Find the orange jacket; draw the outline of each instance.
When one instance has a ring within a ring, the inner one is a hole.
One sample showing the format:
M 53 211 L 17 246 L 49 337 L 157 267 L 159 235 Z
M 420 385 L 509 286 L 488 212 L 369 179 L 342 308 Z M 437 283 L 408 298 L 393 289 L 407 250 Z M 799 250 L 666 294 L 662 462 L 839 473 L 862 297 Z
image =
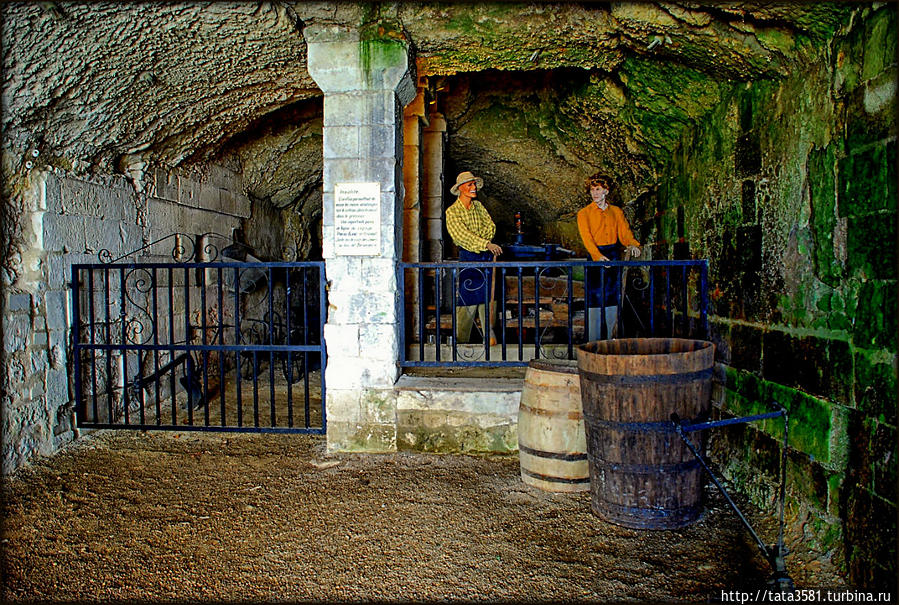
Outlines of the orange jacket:
M 600 210 L 594 202 L 580 210 L 577 215 L 577 221 L 580 235 L 584 245 L 591 257 L 595 261 L 600 259 L 599 246 L 609 245 L 618 242 L 625 246 L 641 246 L 634 237 L 622 210 L 616 206 L 610 205 L 604 210 Z

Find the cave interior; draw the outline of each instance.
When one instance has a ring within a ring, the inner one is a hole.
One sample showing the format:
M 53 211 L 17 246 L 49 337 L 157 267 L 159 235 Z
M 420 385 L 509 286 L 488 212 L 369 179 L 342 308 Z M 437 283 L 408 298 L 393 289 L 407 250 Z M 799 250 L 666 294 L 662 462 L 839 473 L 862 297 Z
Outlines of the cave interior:
M 468 169 L 485 180 L 479 197 L 497 224 L 497 243 L 513 242 L 519 212 L 526 242 L 554 242 L 583 256 L 574 214 L 589 202 L 584 179 L 599 170 L 613 179 L 612 201 L 624 210 L 649 259 L 694 258 L 709 260 L 711 339 L 718 345 L 715 399 L 723 413 L 752 414 L 767 397 L 786 401 L 797 424 L 789 451 L 792 534 L 834 560 L 857 586 L 896 587 L 896 103 L 896 8 L 888 2 L 477 3 L 473 4 L 309 2 L 241 3 L 140 3 L 22 2 L 3 4 L 3 251 L 5 362 L 4 409 L 15 418 L 37 408 L 42 420 L 4 423 L 4 469 L 18 468 L 40 453 L 52 453 L 73 438 L 71 400 L 65 378 L 65 329 L 52 319 L 65 306 L 65 264 L 95 258 L 110 232 L 120 254 L 177 230 L 230 232 L 240 227 L 256 256 L 269 261 L 322 259 L 324 95 L 307 69 L 306 28 L 343 28 L 408 49 L 416 95 L 402 116 L 417 134 L 442 123 L 440 154 L 435 159 L 440 177 L 439 212 L 453 201 L 449 191 L 457 173 Z M 776 427 L 728 431 L 712 448 L 730 480 L 741 482 L 761 467 L 770 481 L 747 497 L 763 504 L 777 480 L 769 471 L 781 453 Z M 413 261 L 454 258 L 445 233 L 431 236 L 419 226 Z M 38 374 L 61 386 L 38 393 L 31 383 Z M 427 207 L 424 191 L 405 190 L 407 202 Z M 118 217 L 97 209 L 108 199 L 126 209 Z M 422 150 L 406 143 L 405 167 Z

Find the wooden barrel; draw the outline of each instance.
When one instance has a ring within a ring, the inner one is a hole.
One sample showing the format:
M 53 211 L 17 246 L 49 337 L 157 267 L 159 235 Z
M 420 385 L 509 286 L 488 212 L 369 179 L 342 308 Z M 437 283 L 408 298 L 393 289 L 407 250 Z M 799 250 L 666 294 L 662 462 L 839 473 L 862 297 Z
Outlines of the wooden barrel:
M 649 338 L 596 341 L 578 347 L 578 367 L 585 424 L 591 486 L 591 509 L 600 517 L 626 527 L 642 529 L 666 529 L 684 526 L 696 520 L 702 512 L 703 475 L 699 462 L 674 430 L 669 418 L 672 413 L 693 421 L 707 419 L 710 406 L 714 345 L 710 342 L 682 339 Z M 704 446 L 700 431 L 687 434 L 700 453 Z
M 518 437 L 521 477 L 525 484 L 547 491 L 558 492 L 575 492 L 588 490 L 590 478 L 586 450 L 586 439 L 583 419 L 577 362 L 566 360 L 534 360 L 529 363 L 521 396 L 518 420 Z

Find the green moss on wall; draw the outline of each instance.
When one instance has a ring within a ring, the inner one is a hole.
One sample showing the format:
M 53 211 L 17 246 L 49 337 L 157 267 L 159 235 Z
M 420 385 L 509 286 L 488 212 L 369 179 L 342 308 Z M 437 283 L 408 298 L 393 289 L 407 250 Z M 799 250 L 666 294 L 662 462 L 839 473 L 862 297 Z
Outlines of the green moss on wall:
M 796 40 L 791 34 L 781 29 L 775 28 L 763 28 L 755 30 L 755 36 L 761 46 L 784 54 L 788 54 L 792 52 L 796 45 Z
M 888 197 L 890 176 L 895 176 L 895 164 L 891 165 L 887 162 L 888 153 L 885 145 L 875 144 L 869 147 L 861 149 L 839 160 L 839 213 L 841 217 L 862 217 L 885 210 L 895 210 L 896 199 Z
M 895 449 L 893 428 L 896 422 L 897 281 L 897 153 L 895 111 L 896 7 L 873 5 L 857 13 L 851 23 L 832 19 L 820 32 L 841 30 L 840 37 L 828 42 L 828 52 L 821 52 L 821 37 L 812 30 L 794 40 L 809 57 L 806 67 L 780 80 L 735 83 L 721 94 L 721 101 L 693 127 L 684 131 L 662 172 L 654 224 L 656 239 L 672 239 L 676 208 L 683 207 L 686 238 L 695 256 L 709 258 L 712 312 L 733 325 L 748 325 L 769 335 L 778 332 L 793 334 L 785 343 L 796 341 L 796 348 L 779 357 L 771 350 L 765 351 L 764 379 L 750 372 L 726 367 L 722 403 L 725 412 L 741 416 L 763 413 L 772 398 L 788 408 L 792 483 L 804 482 L 794 493 L 795 520 L 825 518 L 822 522 L 802 521 L 810 545 L 832 551 L 856 546 L 839 528 L 852 526 L 864 512 L 846 502 L 875 502 L 895 517 Z M 759 433 L 777 442 L 783 437 L 781 419 L 755 423 L 729 446 L 725 465 L 738 477 L 747 477 L 768 458 L 757 455 Z M 855 554 L 855 572 L 879 565 L 895 574 L 895 542 L 890 550 L 887 545 L 867 544 Z M 733 365 L 750 369 L 744 350 L 752 344 L 729 338 Z M 869 446 L 851 427 L 868 420 L 883 428 Z M 888 455 L 890 463 L 863 464 L 874 455 Z M 856 475 L 870 478 L 862 486 L 845 480 Z M 634 96 L 651 108 L 652 92 Z M 829 4 L 824 14 L 832 16 L 845 9 Z M 892 481 L 893 490 L 886 496 L 876 490 Z M 765 43 L 787 44 L 774 36 Z
M 853 341 L 857 347 L 865 349 L 884 349 L 896 353 L 897 347 L 896 282 L 889 282 L 866 281 L 861 284 L 858 296 L 857 305 L 852 331 Z
M 835 242 L 837 219 L 835 184 L 835 145 L 829 145 L 823 149 L 815 149 L 809 154 L 808 165 L 808 175 L 811 200 L 812 225 L 815 271 L 818 277 L 827 284 L 834 287 L 839 285 L 843 272 L 836 254 Z M 829 304 L 827 309 L 821 309 L 829 312 Z
M 646 59 L 641 57 L 629 56 L 620 67 L 620 75 L 636 105 L 653 112 L 665 114 L 686 123 L 700 118 L 706 115 L 710 108 L 721 102 L 722 92 L 722 85 L 702 73 L 685 66 Z
M 891 10 L 882 10 L 874 12 L 870 20 L 868 20 L 864 29 L 864 52 L 862 62 L 861 79 L 866 80 L 874 78 L 890 66 L 896 63 L 897 40 L 896 33 L 896 9 Z
M 858 350 L 855 356 L 855 371 L 856 377 L 854 398 L 856 407 L 867 416 L 876 419 L 882 423 L 896 425 L 897 419 L 897 407 L 896 394 L 899 390 L 897 382 L 897 363 L 895 355 L 887 355 L 877 352 Z
M 755 414 L 761 411 L 767 411 L 766 405 L 762 400 L 764 393 L 761 380 L 756 375 L 726 366 L 725 371 L 727 391 L 748 402 L 742 403 L 740 408 L 729 408 L 732 412 L 741 414 Z
M 788 388 L 774 383 L 767 383 L 766 390 L 769 397 L 779 402 L 787 408 L 789 417 L 789 438 L 788 443 L 793 447 L 811 456 L 822 464 L 827 464 L 831 462 L 831 423 L 832 409 L 829 402 L 810 396 L 797 390 Z
M 504 28 L 497 32 L 497 23 L 504 23 L 512 19 L 528 6 L 524 4 L 514 3 L 483 3 L 468 7 L 464 10 L 453 11 L 449 19 L 444 25 L 449 30 L 476 34 L 491 37 L 508 33 Z
M 849 263 L 848 270 L 863 279 L 896 280 L 897 217 L 895 213 L 879 213 L 863 217 L 857 217 L 847 220 L 848 230 L 847 247 Z
M 404 41 L 379 38 L 372 39 L 361 39 L 359 43 L 361 68 L 367 81 L 371 83 L 373 75 L 385 68 L 394 68 L 398 65 L 402 65 L 406 59 L 407 47 Z
M 832 462 L 831 442 L 833 438 L 832 408 L 830 403 L 795 389 L 760 379 L 750 373 L 726 367 L 726 381 L 724 410 L 737 416 L 751 416 L 770 412 L 769 402 L 776 401 L 787 409 L 789 420 L 789 444 L 797 450 L 807 454 L 820 463 L 827 464 Z M 752 426 L 779 441 L 783 439 L 783 422 L 782 417 L 753 422 Z
M 620 67 L 619 76 L 624 84 L 630 102 L 617 117 L 635 128 L 635 134 L 647 144 L 665 150 L 672 149 L 687 127 L 692 126 L 707 114 L 709 110 L 721 101 L 724 88 L 721 84 L 705 75 L 682 65 L 676 65 L 630 56 Z
M 516 138 L 523 138 L 527 136 L 529 131 L 529 124 L 533 119 L 519 109 L 497 102 L 477 113 L 466 125 L 466 129 L 472 132 L 472 136 L 479 138 L 487 136 L 498 128 Z

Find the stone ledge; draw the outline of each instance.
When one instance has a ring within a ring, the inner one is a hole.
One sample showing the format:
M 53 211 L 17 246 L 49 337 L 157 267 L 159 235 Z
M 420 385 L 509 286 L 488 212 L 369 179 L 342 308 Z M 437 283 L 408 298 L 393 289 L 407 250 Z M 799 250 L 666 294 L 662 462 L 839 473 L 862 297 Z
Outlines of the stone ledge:
M 467 392 L 520 392 L 524 384 L 524 378 L 491 378 L 485 377 L 481 378 L 463 377 L 427 377 L 402 375 L 393 388 L 398 391 Z
M 524 378 L 494 377 L 481 377 L 415 376 L 403 375 L 394 387 L 397 394 L 397 448 L 401 450 L 447 453 L 509 453 L 517 450 L 517 425 L 520 397 L 524 382 Z

